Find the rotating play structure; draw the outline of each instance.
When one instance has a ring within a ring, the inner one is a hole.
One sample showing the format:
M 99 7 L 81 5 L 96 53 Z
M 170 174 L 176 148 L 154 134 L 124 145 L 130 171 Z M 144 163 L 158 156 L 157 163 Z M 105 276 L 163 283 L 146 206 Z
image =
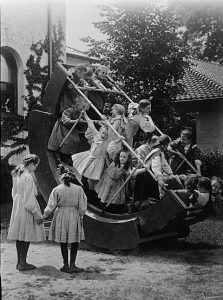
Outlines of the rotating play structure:
M 86 242 L 105 249 L 133 249 L 141 243 L 158 239 L 173 237 L 184 237 L 188 235 L 190 231 L 190 226 L 207 218 L 208 215 L 205 209 L 199 208 L 189 208 L 174 190 L 166 190 L 162 198 L 148 207 L 138 212 L 130 213 L 113 213 L 108 211 L 106 206 L 103 210 L 96 205 L 92 198 L 93 193 L 89 191 L 85 191 L 88 198 L 88 204 L 87 211 L 83 219 L 85 232 L 85 238 Z M 54 125 L 58 117 L 58 109 L 61 99 L 61 95 L 68 84 L 72 85 L 76 92 L 88 102 L 93 110 L 98 114 L 98 119 L 103 118 L 100 111 L 95 107 L 83 92 L 86 90 L 92 90 L 96 93 L 103 93 L 105 96 L 111 94 L 122 96 L 130 102 L 131 100 L 118 86 L 115 90 L 81 87 L 77 86 L 71 79 L 68 71 L 71 66 L 63 64 L 57 64 L 45 91 L 42 103 L 42 110 L 33 110 L 30 115 L 29 120 L 29 143 L 30 153 L 34 153 L 40 157 L 40 164 L 35 174 L 41 194 L 47 203 L 50 194 L 52 190 L 59 182 L 59 176 L 57 172 L 58 162 L 56 155 L 53 151 L 48 150 L 48 141 Z M 89 150 L 90 147 L 84 136 L 84 131 L 87 129 L 77 125 L 76 129 L 79 130 L 80 142 L 79 152 Z M 124 142 L 133 155 L 143 165 L 143 163 L 128 144 Z

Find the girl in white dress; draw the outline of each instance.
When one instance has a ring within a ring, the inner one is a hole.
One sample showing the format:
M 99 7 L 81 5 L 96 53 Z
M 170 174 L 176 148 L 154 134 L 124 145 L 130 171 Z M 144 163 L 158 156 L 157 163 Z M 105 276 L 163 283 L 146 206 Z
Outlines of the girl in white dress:
M 96 182 L 100 179 L 105 167 L 107 156 L 107 147 L 110 140 L 108 138 L 108 127 L 104 125 L 98 131 L 95 127 L 92 120 L 88 117 L 86 113 L 84 113 L 85 118 L 89 127 L 91 131 L 91 135 L 93 136 L 93 141 L 91 145 L 91 149 L 87 151 L 82 152 L 72 155 L 73 165 L 74 169 L 78 172 L 79 175 L 88 178 L 88 180 L 90 187 L 94 187 L 94 182 Z
M 51 193 L 49 199 L 47 206 L 44 211 L 43 219 L 47 218 L 51 213 L 55 211 L 53 219 L 51 225 L 49 233 L 49 240 L 51 240 L 60 243 L 61 247 L 61 251 L 64 265 L 60 270 L 63 272 L 72 273 L 77 273 L 83 271 L 75 265 L 78 247 L 80 241 L 84 239 L 83 218 L 87 208 L 87 198 L 81 186 L 72 183 L 73 179 L 73 175 L 68 172 L 61 175 L 61 184 L 54 188 Z M 71 245 L 70 260 L 70 267 L 68 261 L 68 243 L 72 244 Z
M 16 267 L 19 271 L 23 271 L 35 269 L 36 267 L 26 262 L 27 253 L 29 248 L 30 242 L 41 242 L 45 240 L 45 233 L 43 224 L 41 224 L 42 220 L 42 216 L 40 208 L 36 198 L 37 192 L 34 180 L 31 174 L 35 171 L 39 163 L 39 157 L 33 154 L 30 154 L 24 159 L 22 164 L 16 167 L 12 172 L 13 183 L 12 192 L 13 204 L 8 235 L 8 240 L 16 240 L 16 245 L 18 260 Z

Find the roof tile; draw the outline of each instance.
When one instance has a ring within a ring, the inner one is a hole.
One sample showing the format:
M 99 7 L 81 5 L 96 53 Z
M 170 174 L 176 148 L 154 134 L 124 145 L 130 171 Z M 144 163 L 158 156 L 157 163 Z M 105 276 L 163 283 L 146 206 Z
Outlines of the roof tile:
M 185 93 L 177 96 L 177 100 L 198 100 L 218 98 L 223 98 L 223 66 L 215 63 L 212 63 L 194 59 L 190 59 L 191 64 L 189 68 L 185 72 L 185 73 L 181 82 L 184 86 L 185 90 Z

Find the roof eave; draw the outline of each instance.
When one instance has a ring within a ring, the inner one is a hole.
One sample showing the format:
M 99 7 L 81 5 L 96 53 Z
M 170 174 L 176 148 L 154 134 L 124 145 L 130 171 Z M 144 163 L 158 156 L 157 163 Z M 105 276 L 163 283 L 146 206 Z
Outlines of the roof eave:
M 215 97 L 203 99 L 200 98 L 187 100 L 178 100 L 174 101 L 174 106 L 176 110 L 180 113 L 193 112 L 198 112 L 202 110 L 213 108 L 214 105 L 223 104 L 223 95 L 220 97 Z
M 74 53 L 66 52 L 66 55 L 69 56 L 82 59 L 86 59 L 92 62 L 98 62 L 99 60 L 95 58 L 89 57 L 90 56 L 76 54 Z

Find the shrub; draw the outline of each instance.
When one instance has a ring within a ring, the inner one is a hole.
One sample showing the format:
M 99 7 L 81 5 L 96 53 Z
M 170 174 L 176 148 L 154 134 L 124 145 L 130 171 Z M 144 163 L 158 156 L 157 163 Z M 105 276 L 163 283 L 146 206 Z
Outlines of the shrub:
M 205 149 L 202 151 L 201 158 L 202 164 L 203 162 L 202 169 L 202 175 L 207 177 L 218 176 L 222 178 L 223 180 L 223 151 L 217 148 L 213 148 L 209 149 Z
M 27 130 L 28 127 L 27 120 L 25 120 L 23 116 L 10 116 L 3 118 L 1 121 L 1 144 L 6 142 L 7 140 L 12 139 L 13 136 L 24 130 Z
M 12 200 L 11 194 L 12 186 L 11 170 L 15 167 L 8 164 L 8 159 L 6 158 L 2 158 L 1 156 L 1 201 L 2 203 L 7 202 L 11 202 Z

